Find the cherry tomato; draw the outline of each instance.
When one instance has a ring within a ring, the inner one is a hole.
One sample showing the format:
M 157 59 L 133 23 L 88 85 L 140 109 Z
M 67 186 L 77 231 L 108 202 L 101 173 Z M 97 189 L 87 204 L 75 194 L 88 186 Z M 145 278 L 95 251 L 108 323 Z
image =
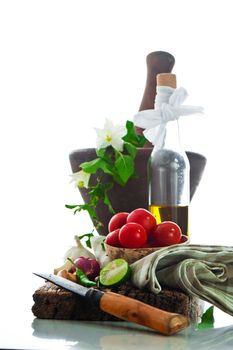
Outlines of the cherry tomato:
M 148 242 L 147 242 L 140 248 L 151 248 L 152 247 L 150 243 Z
M 175 223 L 171 221 L 165 221 L 157 225 L 157 227 L 152 234 L 155 246 L 167 246 L 180 243 L 182 234 L 180 227 Z
M 128 223 L 132 222 L 137 223 L 144 227 L 148 234 L 149 233 L 157 226 L 157 224 L 156 220 L 152 213 L 147 210 L 142 208 L 137 208 L 139 209 L 136 209 L 129 214 L 127 218 L 127 223 Z
M 142 225 L 135 223 L 126 223 L 120 230 L 119 235 L 119 239 L 122 246 L 122 247 L 129 248 L 138 248 L 143 246 L 147 241 L 147 235 L 146 231 Z
M 121 247 L 121 244 L 119 240 L 119 233 L 120 229 L 117 229 L 111 232 L 107 235 L 106 240 L 105 242 L 109 245 L 113 246 L 114 247 Z
M 127 218 L 129 214 L 130 213 L 124 212 L 119 212 L 112 217 L 109 222 L 108 227 L 109 232 L 116 231 L 114 230 L 121 228 L 124 224 L 125 226 Z
M 155 247 L 159 245 L 155 242 L 154 237 L 154 232 L 157 228 L 157 225 L 154 229 L 154 230 L 151 231 L 150 234 L 148 234 L 147 242 L 150 248 L 151 247 Z

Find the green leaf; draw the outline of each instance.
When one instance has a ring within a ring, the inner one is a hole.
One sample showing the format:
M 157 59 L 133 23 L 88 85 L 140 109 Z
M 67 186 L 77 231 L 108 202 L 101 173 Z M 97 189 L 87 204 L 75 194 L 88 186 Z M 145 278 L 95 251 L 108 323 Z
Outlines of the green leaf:
M 108 174 L 113 175 L 113 171 L 112 173 L 111 166 L 104 160 L 102 160 L 102 163 L 100 165 L 100 169 L 102 169 L 104 173 Z
M 78 236 L 80 240 L 81 239 L 86 238 L 87 236 L 87 241 L 86 239 L 85 243 L 88 248 L 92 248 L 91 244 L 91 240 L 89 239 L 95 235 L 92 233 L 86 233 L 88 234 L 84 234 L 80 236 Z
M 109 210 L 112 214 L 115 214 L 115 212 L 110 201 L 109 197 L 107 193 L 107 191 L 105 191 L 104 200 L 104 204 L 107 205 L 107 206 Z
M 79 205 L 67 205 L 66 203 L 65 207 L 69 209 L 73 209 L 77 207 Z
M 125 148 L 131 157 L 134 159 L 137 153 L 137 149 L 133 144 L 126 142 L 125 141 L 124 146 Z
M 91 161 L 82 163 L 80 166 L 84 171 L 88 173 L 92 173 L 92 174 L 96 172 L 99 168 L 102 161 L 100 158 L 97 158 Z
M 74 215 L 78 212 L 83 211 L 81 210 L 86 210 L 93 221 L 95 225 L 96 226 L 101 224 L 98 220 L 97 215 L 95 209 L 95 205 L 93 205 L 92 201 L 89 203 L 77 205 L 65 205 L 66 208 L 71 209 L 75 209 L 73 213 Z M 99 200 L 95 201 L 98 202 L 98 201 Z
M 106 150 L 106 148 L 102 148 L 100 149 L 96 149 L 96 155 L 100 158 L 104 158 Z
M 104 243 L 105 241 L 105 239 L 102 243 L 101 241 L 101 246 L 103 251 L 106 251 Z
M 126 184 L 128 180 L 134 173 L 134 162 L 132 157 L 127 155 L 120 154 L 120 157 L 116 160 L 115 165 L 116 168 L 118 172 L 118 175 L 125 185 Z
M 116 174 L 114 176 L 114 181 L 123 187 L 125 184 L 125 182 L 121 180 L 120 176 Z
M 78 205 L 73 209 L 75 209 L 74 212 L 75 215 L 77 213 L 75 212 L 80 212 L 82 210 L 88 210 L 89 208 L 88 204 L 80 204 L 82 205 Z
M 198 329 L 200 329 L 213 328 L 214 324 L 214 318 L 213 314 L 214 310 L 214 306 L 212 306 L 208 308 L 202 316 L 201 321 L 198 325 Z
M 89 214 L 93 220 L 97 219 L 96 216 L 95 211 L 93 207 L 93 206 L 89 203 L 85 204 L 71 205 L 65 205 L 66 208 L 71 209 L 75 209 L 74 212 L 75 215 L 76 213 L 81 211 L 84 210 L 88 211 Z
M 108 207 L 109 211 L 114 214 L 115 213 L 114 209 L 113 209 L 109 198 L 107 192 L 113 187 L 113 183 L 109 182 L 106 183 L 98 182 L 96 186 L 93 186 L 89 194 L 91 198 L 91 201 L 97 204 L 100 199 L 102 198 L 104 202 Z
M 101 161 L 101 159 L 99 158 L 97 158 L 91 161 L 82 163 L 80 166 L 85 172 L 90 173 L 95 173 L 99 167 L 99 165 Z
M 143 135 L 138 135 L 136 132 L 134 125 L 134 123 L 130 121 L 127 121 L 126 123 L 127 133 L 123 138 L 124 141 L 132 144 L 137 147 L 143 147 L 145 144 L 147 140 Z
M 110 166 L 105 160 L 100 158 L 97 158 L 89 162 L 85 162 L 80 165 L 80 166 L 85 172 L 93 174 L 99 169 L 101 169 L 106 173 L 111 175 L 113 174 Z
M 113 166 L 113 161 L 112 159 L 114 155 L 114 151 L 112 147 L 109 147 L 105 148 L 97 150 L 96 151 L 97 156 L 106 162 L 110 167 L 110 170 Z

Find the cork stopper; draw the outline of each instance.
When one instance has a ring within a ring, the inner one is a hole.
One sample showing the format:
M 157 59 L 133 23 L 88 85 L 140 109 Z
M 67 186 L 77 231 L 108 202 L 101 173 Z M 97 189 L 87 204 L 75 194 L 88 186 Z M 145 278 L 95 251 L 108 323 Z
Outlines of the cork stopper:
M 162 73 L 157 75 L 157 86 L 168 86 L 174 88 L 176 88 L 176 76 L 175 74 L 167 73 Z

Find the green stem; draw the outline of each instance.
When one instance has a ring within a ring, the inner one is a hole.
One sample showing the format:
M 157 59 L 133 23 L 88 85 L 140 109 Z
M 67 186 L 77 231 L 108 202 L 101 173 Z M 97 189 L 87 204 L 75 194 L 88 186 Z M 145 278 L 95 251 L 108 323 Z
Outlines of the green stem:
M 76 270 L 76 276 L 77 276 L 79 280 L 81 285 L 83 285 L 87 287 L 96 286 L 96 283 L 90 280 L 89 279 L 84 273 L 81 269 L 79 269 L 71 258 L 67 258 L 68 262 L 69 260 L 75 268 Z

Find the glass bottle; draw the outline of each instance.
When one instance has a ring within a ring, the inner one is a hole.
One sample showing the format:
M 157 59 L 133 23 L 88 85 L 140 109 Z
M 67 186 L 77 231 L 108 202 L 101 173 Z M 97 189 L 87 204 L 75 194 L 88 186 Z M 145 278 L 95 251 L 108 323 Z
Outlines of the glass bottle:
M 174 221 L 180 226 L 183 235 L 188 235 L 188 209 L 190 198 L 190 187 L 189 183 L 190 175 L 190 168 L 187 156 L 180 143 L 179 128 L 178 120 L 166 122 L 166 130 L 165 137 L 162 144 L 159 148 L 155 146 L 152 152 L 149 163 L 149 209 L 155 216 L 158 223 L 165 221 Z M 167 103 L 170 96 L 176 87 L 176 78 L 175 74 L 165 73 L 157 75 L 157 86 L 160 87 L 169 87 L 173 89 L 167 89 L 165 94 L 161 93 L 162 88 L 160 90 L 156 97 L 155 108 L 159 108 L 163 102 Z

